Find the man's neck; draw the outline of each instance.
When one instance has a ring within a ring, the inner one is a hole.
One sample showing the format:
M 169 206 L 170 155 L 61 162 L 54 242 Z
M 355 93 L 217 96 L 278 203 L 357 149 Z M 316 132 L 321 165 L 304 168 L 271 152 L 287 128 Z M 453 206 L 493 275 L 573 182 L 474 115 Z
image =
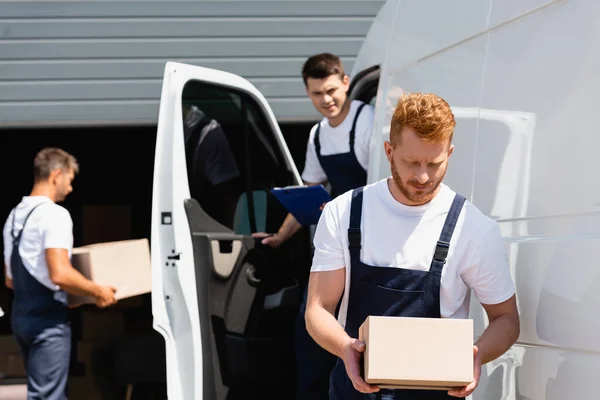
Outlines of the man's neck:
M 44 196 L 49 198 L 54 202 L 56 202 L 56 197 L 55 192 L 49 185 L 42 183 L 35 183 L 30 194 L 30 196 Z
M 347 116 L 348 116 L 350 107 L 351 101 L 350 99 L 346 99 L 346 100 L 339 115 L 333 118 L 328 118 L 329 126 L 334 127 L 336 127 L 342 124 Z

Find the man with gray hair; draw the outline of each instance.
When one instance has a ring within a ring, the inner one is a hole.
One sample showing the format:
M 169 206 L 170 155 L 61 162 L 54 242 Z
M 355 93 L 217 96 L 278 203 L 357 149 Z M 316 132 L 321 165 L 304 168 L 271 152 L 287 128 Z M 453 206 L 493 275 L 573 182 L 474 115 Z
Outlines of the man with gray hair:
M 106 307 L 116 303 L 114 288 L 97 284 L 87 279 L 71 266 L 70 259 L 73 245 L 72 222 L 69 212 L 57 203 L 65 200 L 66 196 L 72 192 L 72 182 L 79 169 L 76 159 L 65 151 L 55 148 L 45 148 L 37 154 L 34 161 L 34 183 L 32 191 L 10 213 L 3 230 L 4 246 L 5 278 L 6 286 L 14 291 L 14 297 L 11 320 L 13 333 L 21 349 L 27 373 L 28 387 L 28 399 L 62 400 L 67 398 L 66 388 L 69 366 L 71 339 L 71 330 L 67 312 L 67 293 L 95 297 L 97 306 Z

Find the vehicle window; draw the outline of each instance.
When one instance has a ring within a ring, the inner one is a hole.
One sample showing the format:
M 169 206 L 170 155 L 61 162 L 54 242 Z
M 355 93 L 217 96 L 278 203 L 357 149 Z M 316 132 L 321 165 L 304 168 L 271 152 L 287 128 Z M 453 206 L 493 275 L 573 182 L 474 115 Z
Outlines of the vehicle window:
M 186 160 L 190 193 L 210 217 L 238 233 L 248 234 L 266 228 L 268 192 L 272 187 L 288 185 L 293 176 L 286 166 L 284 157 L 271 127 L 258 103 L 246 93 L 198 81 L 189 81 L 184 88 L 182 103 Z

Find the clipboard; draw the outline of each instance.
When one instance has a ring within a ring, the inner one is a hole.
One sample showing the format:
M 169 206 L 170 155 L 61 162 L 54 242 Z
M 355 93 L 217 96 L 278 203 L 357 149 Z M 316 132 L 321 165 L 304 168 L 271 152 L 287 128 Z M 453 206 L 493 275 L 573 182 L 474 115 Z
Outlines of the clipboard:
M 296 219 L 301 225 L 305 226 L 317 224 L 321 215 L 320 207 L 323 203 L 333 200 L 323 185 L 317 185 L 315 186 L 293 186 L 281 188 L 275 188 L 270 191 L 278 200 Z

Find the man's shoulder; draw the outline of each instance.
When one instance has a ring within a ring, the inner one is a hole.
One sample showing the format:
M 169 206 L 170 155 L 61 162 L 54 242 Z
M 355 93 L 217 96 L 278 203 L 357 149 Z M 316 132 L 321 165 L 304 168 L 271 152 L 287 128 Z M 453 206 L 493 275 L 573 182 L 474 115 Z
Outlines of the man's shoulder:
M 63 223 L 72 223 L 72 219 L 69 211 L 64 207 L 60 205 L 53 202 L 48 202 L 39 206 L 41 212 L 42 210 L 41 216 L 44 220 L 48 220 L 54 223 L 59 221 Z
M 5 229 L 12 224 L 13 217 L 14 211 L 15 213 L 15 208 L 13 208 L 9 213 L 5 220 L 4 225 L 4 229 Z
M 497 225 L 497 221 L 490 217 L 480 210 L 477 206 L 466 199 L 463 208 L 464 218 L 463 227 L 469 232 L 481 237 L 490 229 Z
M 349 216 L 351 202 L 353 197 L 354 189 L 339 195 L 335 198 L 328 202 L 325 206 L 327 210 L 326 214 L 329 219 L 333 218 L 337 225 L 338 225 L 343 221 Z
M 372 133 L 373 123 L 375 115 L 375 109 L 372 105 L 355 100 L 358 104 L 359 108 L 364 103 L 357 120 L 357 131 L 366 133 L 368 137 Z M 357 117 L 355 112 L 352 116 L 353 121 Z M 354 109 L 358 112 L 358 107 Z
M 311 128 L 309 134 L 309 141 L 310 143 L 314 143 L 315 136 L 318 128 L 321 127 L 321 130 L 326 120 L 325 117 L 314 124 Z
M 372 193 L 376 193 L 376 189 L 377 185 L 380 185 L 382 181 L 378 181 L 364 186 L 360 188 L 352 189 L 340 195 L 328 203 L 331 208 L 333 213 L 339 218 L 342 219 L 349 216 L 353 199 L 355 198 L 354 194 L 360 190 L 363 194 L 363 206 L 365 202 L 365 198 L 373 199 Z
M 359 118 L 361 119 L 366 118 L 373 117 L 375 112 L 375 107 L 372 105 L 359 100 L 353 100 L 353 103 L 355 103 L 354 111 L 353 115 L 355 116 L 359 109 L 360 107 L 360 113 Z

